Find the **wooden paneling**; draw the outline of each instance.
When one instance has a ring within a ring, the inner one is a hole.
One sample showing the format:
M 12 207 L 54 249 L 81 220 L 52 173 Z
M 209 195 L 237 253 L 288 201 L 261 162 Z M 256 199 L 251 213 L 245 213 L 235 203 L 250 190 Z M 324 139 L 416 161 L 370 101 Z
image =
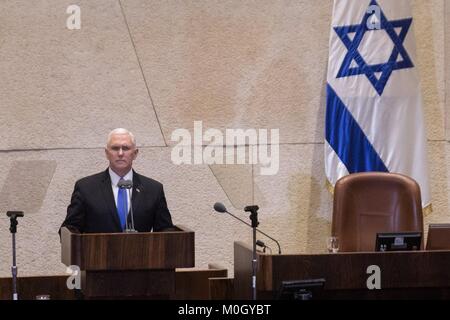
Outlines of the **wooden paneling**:
M 252 284 L 251 279 L 253 270 L 252 269 L 252 258 L 253 260 L 252 250 L 248 248 L 244 245 L 235 242 L 234 247 L 234 286 L 235 298 L 240 299 L 248 299 L 252 294 Z M 264 277 L 266 272 L 260 274 Z M 267 268 L 265 263 L 264 268 Z M 269 271 L 269 276 L 271 274 Z M 269 266 L 268 262 L 267 266 Z
M 230 278 L 226 278 L 225 277 L 221 278 L 210 278 L 209 281 L 209 298 L 212 300 L 230 300 L 234 298 L 233 296 L 234 288 L 234 279 Z
M 209 279 L 214 279 L 223 277 L 227 277 L 227 270 L 222 268 L 220 269 L 208 269 L 204 270 L 196 269 L 185 269 L 175 270 L 173 283 L 168 283 L 166 278 L 157 272 L 149 275 L 145 274 L 139 277 L 135 272 L 131 277 L 125 272 L 114 275 L 114 279 L 120 279 L 116 285 L 133 285 L 135 290 L 130 298 L 146 298 L 149 293 L 151 293 L 150 298 L 158 299 L 207 300 L 210 296 L 210 290 Z M 67 288 L 66 283 L 68 276 L 61 276 L 29 277 L 22 277 L 18 278 L 18 292 L 20 300 L 34 300 L 37 295 L 48 294 L 52 300 L 72 300 L 77 298 L 74 291 Z M 106 275 L 103 272 L 99 274 L 97 279 L 93 279 L 98 285 L 93 288 L 97 291 L 88 292 L 92 297 L 100 299 L 107 298 L 125 298 L 121 295 L 116 297 L 110 293 L 113 288 L 106 287 L 112 283 L 107 279 L 103 279 Z M 12 278 L 0 278 L 0 300 L 12 300 Z M 146 292 L 147 286 L 142 284 L 149 281 L 152 281 L 150 292 Z M 170 285 L 175 285 L 175 296 L 170 295 Z M 105 292 L 109 292 L 107 297 L 104 296 Z M 96 277 L 95 272 L 90 275 Z M 81 294 L 77 296 L 81 299 Z
M 139 299 L 173 299 L 175 291 L 175 270 L 134 270 L 130 271 L 124 270 L 122 271 L 83 271 L 81 285 L 85 299 Z
M 176 299 L 180 299 L 187 300 L 195 299 L 200 300 L 209 299 L 209 279 L 212 278 L 223 277 L 227 277 L 227 269 L 213 269 L 203 270 L 185 269 L 177 270 L 176 275 Z
M 176 227 L 174 231 L 138 233 L 111 233 L 81 234 L 72 232 L 66 228 L 61 228 L 62 254 L 62 262 L 68 265 L 77 265 L 82 272 L 81 276 L 82 292 L 86 299 L 101 298 L 155 298 L 166 299 L 175 297 L 175 268 L 188 267 L 193 267 L 195 263 L 194 238 L 194 232 L 185 228 Z
M 171 269 L 187 267 L 194 267 L 195 262 L 194 247 L 194 232 L 186 229 L 170 232 L 128 233 L 96 234 L 82 234 L 72 233 L 66 228 L 61 228 L 62 252 L 62 262 L 67 265 L 75 265 L 79 266 L 81 270 L 132 270 L 155 269 Z
M 66 282 L 68 278 L 68 275 L 66 276 L 21 277 L 17 278 L 17 289 L 19 300 L 35 300 L 37 295 L 50 295 L 50 299 L 55 300 L 71 300 L 75 299 L 75 292 L 67 288 Z M 12 278 L 0 278 L 0 300 L 12 300 Z

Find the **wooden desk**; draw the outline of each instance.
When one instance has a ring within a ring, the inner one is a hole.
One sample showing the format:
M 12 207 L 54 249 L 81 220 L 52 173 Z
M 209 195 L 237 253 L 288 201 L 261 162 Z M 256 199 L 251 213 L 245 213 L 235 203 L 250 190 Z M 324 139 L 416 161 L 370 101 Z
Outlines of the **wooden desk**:
M 271 299 L 275 298 L 282 281 L 324 278 L 326 281 L 324 289 L 319 298 L 324 299 L 450 299 L 450 250 L 437 251 L 381 252 L 365 252 L 326 254 L 270 254 L 258 253 L 257 290 L 258 299 Z M 252 250 L 251 246 L 235 241 L 234 248 L 234 297 L 240 299 L 251 299 Z M 367 274 L 367 268 L 372 265 L 378 265 L 381 271 L 381 290 L 368 290 L 367 285 L 367 280 L 372 273 Z

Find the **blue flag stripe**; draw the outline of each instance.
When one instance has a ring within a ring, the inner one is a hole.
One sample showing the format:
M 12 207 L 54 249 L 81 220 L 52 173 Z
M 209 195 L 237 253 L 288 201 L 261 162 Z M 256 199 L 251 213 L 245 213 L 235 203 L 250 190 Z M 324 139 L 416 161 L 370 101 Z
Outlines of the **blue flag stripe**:
M 346 167 L 349 173 L 373 171 L 388 172 L 387 168 L 365 135 L 361 128 L 331 86 L 327 84 L 326 132 L 326 140 Z

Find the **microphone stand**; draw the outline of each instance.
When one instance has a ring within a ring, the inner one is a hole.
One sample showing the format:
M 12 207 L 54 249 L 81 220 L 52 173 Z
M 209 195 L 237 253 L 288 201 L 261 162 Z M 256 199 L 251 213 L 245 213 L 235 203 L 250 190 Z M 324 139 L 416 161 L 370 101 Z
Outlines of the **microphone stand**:
M 256 231 L 262 234 L 276 243 L 278 248 L 278 254 L 281 254 L 281 247 L 278 241 L 264 232 L 258 229 L 256 229 Z M 248 223 L 241 219 L 235 215 L 227 211 L 223 211 L 226 213 L 250 227 L 252 227 L 251 224 Z
M 133 188 L 133 184 L 131 180 L 123 180 L 119 181 L 118 186 L 121 189 L 126 189 L 128 197 L 127 201 L 124 201 L 123 207 L 124 211 L 128 211 L 126 210 L 127 206 L 126 204 L 129 200 L 130 207 L 131 223 L 131 229 L 128 222 L 128 212 L 126 212 L 125 223 L 126 224 L 124 232 L 129 233 L 138 232 L 135 230 L 134 219 L 133 210 L 131 192 L 130 190 Z
M 256 234 L 258 223 L 259 225 L 257 214 L 258 216 L 257 210 L 260 208 L 257 206 L 248 206 L 244 208 L 244 211 L 249 212 L 251 212 L 250 217 L 253 236 L 253 250 L 252 271 L 252 300 L 256 300 L 257 296 L 256 284 L 257 262 L 256 241 Z
M 127 188 L 130 206 L 131 224 L 131 230 L 128 226 L 128 219 L 126 219 L 127 223 L 127 229 L 124 231 L 129 233 L 134 232 L 138 232 L 135 230 L 134 219 L 133 210 L 132 201 L 131 192 L 131 188 Z
M 251 224 L 249 224 L 238 217 L 230 213 L 222 203 L 218 202 L 214 204 L 214 210 L 220 213 L 226 213 L 230 215 L 253 229 L 253 248 L 252 271 L 252 299 L 256 301 L 257 295 L 256 284 L 257 262 L 257 253 L 256 249 L 257 243 L 256 236 L 256 232 L 259 232 L 275 242 L 278 247 L 279 254 L 281 254 L 281 249 L 278 241 L 271 237 L 265 233 L 257 229 L 258 223 L 259 225 L 258 219 L 258 215 L 257 210 L 260 208 L 256 205 L 252 206 L 246 206 L 243 210 L 247 212 L 251 212 L 250 216 Z
M 17 277 L 18 269 L 16 265 L 16 241 L 15 235 L 17 231 L 17 217 L 23 217 L 24 215 L 22 211 L 8 211 L 6 216 L 10 217 L 10 231 L 12 235 L 12 246 L 13 260 L 13 264 L 11 268 L 12 274 L 13 288 L 13 300 L 18 300 L 17 285 Z

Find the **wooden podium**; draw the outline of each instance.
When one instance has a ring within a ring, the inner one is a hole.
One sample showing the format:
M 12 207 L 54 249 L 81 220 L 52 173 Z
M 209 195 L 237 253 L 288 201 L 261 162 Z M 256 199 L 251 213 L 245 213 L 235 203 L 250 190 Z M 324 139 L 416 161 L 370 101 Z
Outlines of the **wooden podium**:
M 325 279 L 325 286 L 317 298 L 322 299 L 450 299 L 450 250 L 434 251 L 370 252 L 345 252 L 332 254 L 326 253 L 320 254 L 273 254 L 257 253 L 258 266 L 256 287 L 257 286 L 257 299 L 276 299 L 282 281 Z M 241 299 L 251 299 L 252 247 L 240 242 L 234 242 L 234 298 Z M 369 289 L 366 282 L 371 274 L 367 272 L 369 266 L 375 266 L 380 267 L 381 279 L 381 289 Z
M 152 299 L 170 299 L 175 297 L 175 268 L 185 268 L 194 267 L 195 263 L 194 240 L 194 232 L 185 228 L 176 227 L 177 231 L 136 233 L 90 233 L 84 234 L 74 233 L 66 228 L 61 228 L 61 255 L 62 261 L 66 266 L 77 265 L 81 271 L 81 291 L 86 299 L 121 298 Z

